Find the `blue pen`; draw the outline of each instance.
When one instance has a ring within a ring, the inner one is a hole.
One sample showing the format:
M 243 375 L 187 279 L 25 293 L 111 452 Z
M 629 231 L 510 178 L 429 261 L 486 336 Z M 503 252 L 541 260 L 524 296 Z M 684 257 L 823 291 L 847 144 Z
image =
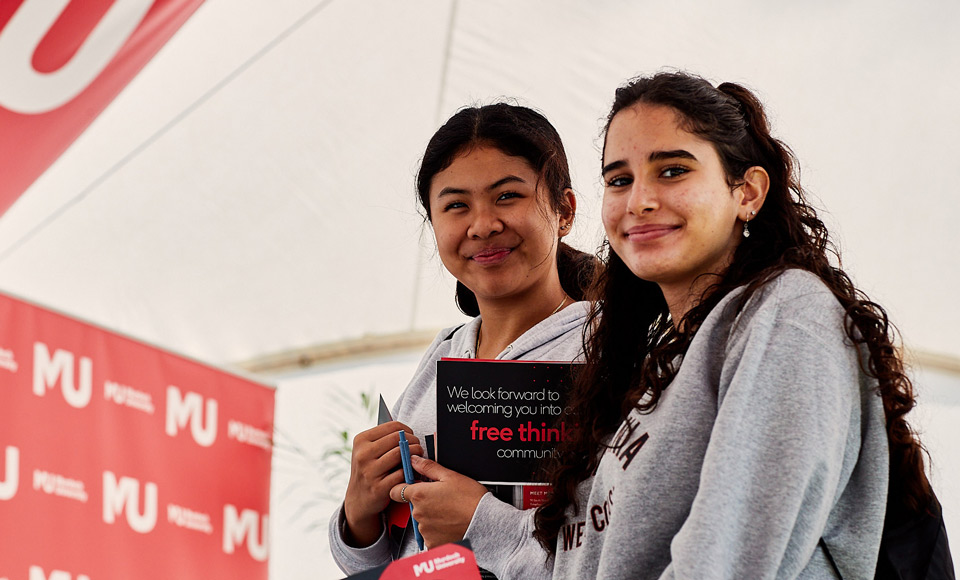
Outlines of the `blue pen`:
M 408 443 L 405 436 L 405 432 L 401 430 L 399 433 L 399 441 L 402 467 L 404 475 L 405 483 L 410 484 L 414 484 L 414 473 L 411 462 L 411 455 Z M 413 523 L 413 527 L 418 547 L 421 552 L 424 548 L 424 542 L 419 530 L 417 521 L 413 516 L 413 505 L 410 503 L 411 519 Z

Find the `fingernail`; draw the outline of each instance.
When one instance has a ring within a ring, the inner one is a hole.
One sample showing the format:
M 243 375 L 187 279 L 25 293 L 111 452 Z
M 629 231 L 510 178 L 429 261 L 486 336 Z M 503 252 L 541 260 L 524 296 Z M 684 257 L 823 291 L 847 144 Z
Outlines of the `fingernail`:
M 424 460 L 421 456 L 417 455 L 411 455 L 411 463 L 414 465 L 421 465 L 424 461 Z

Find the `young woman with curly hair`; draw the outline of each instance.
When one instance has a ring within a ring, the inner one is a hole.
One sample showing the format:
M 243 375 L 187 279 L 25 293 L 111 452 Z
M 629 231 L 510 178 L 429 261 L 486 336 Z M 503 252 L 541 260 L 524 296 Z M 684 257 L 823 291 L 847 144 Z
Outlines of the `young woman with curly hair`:
M 571 400 L 567 425 L 577 424 L 553 472 L 554 494 L 537 512 L 537 537 L 554 557 L 554 578 L 873 578 L 885 517 L 904 520 L 937 504 L 924 471 L 923 449 L 904 417 L 916 402 L 885 311 L 859 291 L 842 269 L 823 223 L 806 201 L 791 151 L 771 135 L 762 104 L 750 91 L 732 82 L 715 86 L 686 73 L 661 73 L 636 79 L 617 90 L 606 128 L 602 167 L 604 185 L 603 220 L 607 235 L 606 266 L 595 290 L 584 369 Z

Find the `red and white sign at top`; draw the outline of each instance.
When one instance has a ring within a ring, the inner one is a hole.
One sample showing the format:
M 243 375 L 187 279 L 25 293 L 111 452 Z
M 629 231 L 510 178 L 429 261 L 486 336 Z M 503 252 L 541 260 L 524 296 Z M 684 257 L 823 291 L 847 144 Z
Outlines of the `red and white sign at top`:
M 0 4 L 0 160 L 0 216 L 4 213 L 27 187 L 58 158 L 156 53 L 204 0 L 3 0 Z

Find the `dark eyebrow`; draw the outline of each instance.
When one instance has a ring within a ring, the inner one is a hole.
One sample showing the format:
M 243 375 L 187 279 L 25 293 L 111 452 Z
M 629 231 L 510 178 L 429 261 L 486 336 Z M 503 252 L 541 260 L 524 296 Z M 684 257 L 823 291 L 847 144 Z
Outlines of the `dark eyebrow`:
M 650 161 L 659 161 L 661 160 L 679 158 L 697 161 L 697 158 L 689 152 L 685 150 L 673 150 L 671 151 L 659 151 L 651 152 L 647 159 Z
M 438 198 L 446 195 L 455 194 L 463 194 L 467 193 L 467 190 L 461 188 L 451 187 L 444 187 L 438 194 Z
M 605 165 L 602 169 L 601 175 L 604 175 L 610 171 L 616 170 L 626 166 L 626 162 L 622 160 L 618 161 L 615 161 Z
M 518 176 L 509 175 L 500 179 L 485 188 L 489 191 L 494 190 L 508 183 L 526 183 L 526 181 Z M 438 194 L 438 198 L 445 195 L 458 194 L 465 194 L 470 192 L 466 189 L 455 187 L 444 187 Z
M 487 190 L 493 190 L 498 188 L 508 183 L 512 183 L 516 182 L 523 183 L 527 183 L 523 179 L 517 176 L 512 175 L 508 175 L 487 187 Z

